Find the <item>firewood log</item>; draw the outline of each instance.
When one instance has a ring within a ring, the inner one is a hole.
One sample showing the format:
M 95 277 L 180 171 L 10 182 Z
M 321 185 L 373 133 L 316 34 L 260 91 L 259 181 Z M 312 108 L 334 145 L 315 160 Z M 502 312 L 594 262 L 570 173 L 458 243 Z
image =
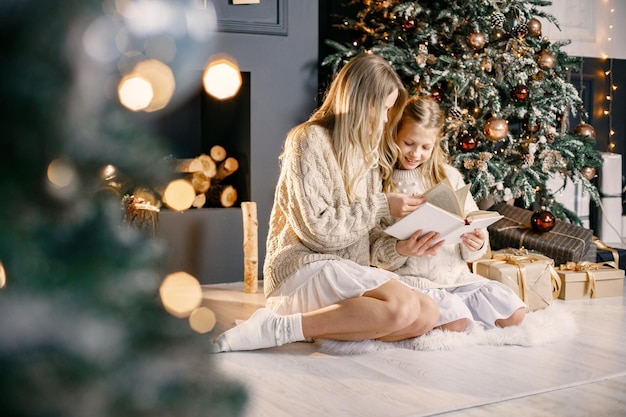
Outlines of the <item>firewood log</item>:
M 206 203 L 206 194 L 204 193 L 199 193 L 201 194 L 197 194 L 192 203 L 192 206 L 196 208 L 203 208 Z
M 249 293 L 256 293 L 258 289 L 258 229 L 257 210 L 255 202 L 242 202 L 241 204 L 243 223 L 243 230 L 244 234 L 243 239 L 244 265 L 244 292 Z
M 222 146 L 218 145 L 214 145 L 210 150 L 209 154 L 212 159 L 217 163 L 223 161 L 226 157 L 227 154 L 225 149 Z
M 190 175 L 190 181 L 195 190 L 196 194 L 205 193 L 210 188 L 211 184 L 211 179 L 202 172 L 195 172 Z
M 218 166 L 215 174 L 212 178 L 214 182 L 218 182 L 222 180 L 232 174 L 238 169 L 239 165 L 238 160 L 232 157 L 228 157 L 222 162 Z
M 203 171 L 203 166 L 201 160 L 197 158 L 187 158 L 183 159 L 177 159 L 175 163 L 175 171 L 181 173 L 191 173 Z
M 208 155 L 204 154 L 202 154 L 197 157 L 200 161 L 202 165 L 202 171 L 204 175 L 210 178 L 213 178 L 216 174 L 216 164 L 214 160 Z
M 206 194 L 207 203 L 213 207 L 223 207 L 227 208 L 233 206 L 237 200 L 237 191 L 233 186 L 229 185 L 216 184 L 210 187 Z

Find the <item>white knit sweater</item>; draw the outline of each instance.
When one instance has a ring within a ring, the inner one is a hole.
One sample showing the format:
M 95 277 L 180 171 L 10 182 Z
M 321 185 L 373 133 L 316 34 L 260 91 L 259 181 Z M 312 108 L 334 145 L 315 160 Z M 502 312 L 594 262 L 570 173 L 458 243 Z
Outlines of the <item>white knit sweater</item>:
M 483 230 L 487 239 L 480 251 L 470 251 L 464 244 L 444 244 L 437 252 L 436 256 L 412 257 L 406 257 L 398 254 L 395 248 L 396 239 L 386 235 L 381 229 L 397 220 L 389 217 L 382 221 L 382 228 L 378 228 L 373 238 L 371 253 L 373 265 L 390 270 L 400 275 L 402 280 L 418 288 L 452 288 L 462 285 L 487 279 L 471 272 L 467 263 L 478 259 L 486 253 L 488 246 L 488 240 L 487 229 Z M 418 170 L 395 170 L 393 174 L 393 181 L 401 192 L 409 194 L 413 193 L 420 194 L 426 191 L 420 176 Z M 459 171 L 448 164 L 445 169 L 448 177 L 454 188 L 458 189 L 465 185 L 462 175 Z M 464 210 L 468 212 L 479 209 L 472 198 L 467 198 Z
M 306 264 L 320 260 L 348 259 L 365 266 L 369 265 L 369 233 L 383 218 L 389 216 L 389 206 L 385 195 L 381 190 L 381 181 L 377 169 L 371 169 L 366 178 L 367 195 L 361 199 L 349 204 L 340 169 L 337 163 L 329 132 L 320 126 L 311 126 L 304 137 L 298 138 L 295 146 L 296 152 L 291 152 L 284 157 L 275 193 L 266 246 L 266 254 L 263 272 L 264 292 L 267 297 L 287 278 Z

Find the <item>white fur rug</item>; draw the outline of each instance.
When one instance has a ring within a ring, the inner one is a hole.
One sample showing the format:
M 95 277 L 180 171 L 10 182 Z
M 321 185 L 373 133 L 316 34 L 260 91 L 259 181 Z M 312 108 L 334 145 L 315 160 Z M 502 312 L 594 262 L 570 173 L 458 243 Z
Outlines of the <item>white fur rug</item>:
M 355 341 L 340 341 L 321 339 L 317 340 L 321 352 L 336 355 L 360 354 L 397 348 L 425 351 L 432 351 L 451 350 L 474 345 L 489 345 L 493 346 L 514 345 L 532 347 L 566 339 L 574 336 L 578 331 L 574 316 L 563 303 L 554 303 L 545 309 L 529 313 L 520 326 L 485 330 L 476 324 L 470 333 L 453 332 L 438 330 L 434 330 L 424 336 L 397 342 L 382 342 L 373 340 Z

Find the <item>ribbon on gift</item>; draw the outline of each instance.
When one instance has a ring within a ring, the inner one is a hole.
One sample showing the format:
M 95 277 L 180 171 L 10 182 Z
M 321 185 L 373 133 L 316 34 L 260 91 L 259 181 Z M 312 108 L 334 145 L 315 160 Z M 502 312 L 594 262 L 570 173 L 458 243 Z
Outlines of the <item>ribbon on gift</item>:
M 512 226 L 502 227 L 497 229 L 498 232 L 514 229 L 518 229 L 522 231 L 519 242 L 519 247 L 523 247 L 524 238 L 528 232 L 534 231 L 530 225 L 523 224 L 518 221 L 505 216 L 503 218 L 517 224 L 517 226 Z M 551 230 L 543 233 L 553 234 L 559 236 L 564 236 L 564 237 L 576 239 L 583 243 L 584 246 L 586 246 L 585 240 L 579 237 L 566 234 L 554 231 L 555 230 Z
M 596 245 L 598 250 L 609 251 L 611 252 L 616 265 L 619 265 L 619 252 L 615 249 L 610 247 L 596 236 L 592 236 L 592 242 Z
M 518 284 L 520 295 L 520 297 L 524 303 L 528 304 L 526 269 L 525 264 L 540 261 L 546 262 L 546 258 L 541 255 L 533 255 L 523 248 L 517 249 L 510 249 L 511 253 L 501 254 L 494 254 L 492 260 L 498 261 L 493 264 L 506 263 L 516 266 L 518 273 Z M 550 272 L 553 290 L 552 292 L 553 300 L 559 297 L 561 286 L 561 282 L 557 272 L 551 265 L 548 265 Z M 473 263 L 475 264 L 481 261 L 480 260 Z
M 588 291 L 590 298 L 595 298 L 595 291 L 596 281 L 595 276 L 593 272 L 598 270 L 603 266 L 608 266 L 616 268 L 615 263 L 613 262 L 601 262 L 597 263 L 587 262 L 580 262 L 578 263 L 570 261 L 558 266 L 558 270 L 570 271 L 585 272 L 587 277 L 588 285 Z

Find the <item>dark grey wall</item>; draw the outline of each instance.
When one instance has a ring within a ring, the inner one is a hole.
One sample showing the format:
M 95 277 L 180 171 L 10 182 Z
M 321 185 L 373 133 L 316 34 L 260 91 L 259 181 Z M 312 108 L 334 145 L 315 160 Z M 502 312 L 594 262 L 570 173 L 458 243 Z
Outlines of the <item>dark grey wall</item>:
M 259 255 L 262 260 L 265 253 L 265 241 L 275 185 L 278 175 L 278 158 L 286 134 L 293 126 L 307 118 L 316 105 L 318 50 L 318 1 L 306 0 L 288 1 L 288 36 L 245 34 L 220 32 L 217 37 L 216 49 L 232 55 L 237 61 L 241 70 L 251 72 L 251 199 L 257 203 L 259 223 Z
M 307 119 L 317 105 L 318 31 L 318 2 L 313 0 L 284 1 L 288 2 L 287 13 L 287 36 L 244 33 L 218 32 L 215 42 L 215 51 L 229 54 L 236 59 L 241 71 L 250 72 L 251 102 L 250 130 L 251 142 L 251 158 L 250 177 L 251 199 L 257 203 L 259 227 L 259 277 L 261 278 L 270 211 L 279 170 L 278 159 L 287 132 L 295 125 Z M 239 208 L 225 209 L 193 209 L 183 213 L 163 213 L 160 218 L 161 227 L 160 234 L 168 248 L 163 264 L 166 273 L 184 269 L 195 276 L 203 283 L 239 281 L 243 279 L 242 235 L 241 214 Z

